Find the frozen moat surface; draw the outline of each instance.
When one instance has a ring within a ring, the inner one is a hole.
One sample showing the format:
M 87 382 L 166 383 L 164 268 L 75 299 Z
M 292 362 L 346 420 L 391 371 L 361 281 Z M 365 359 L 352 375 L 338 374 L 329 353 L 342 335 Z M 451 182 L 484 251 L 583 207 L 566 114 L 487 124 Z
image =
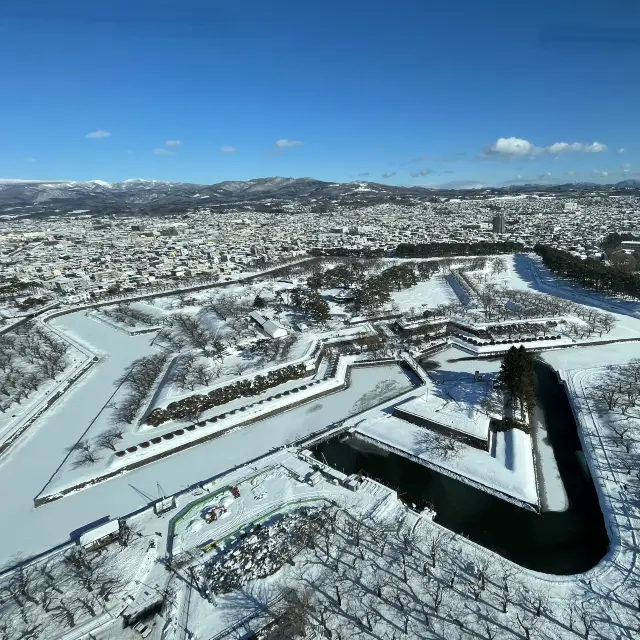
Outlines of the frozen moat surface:
M 35 424 L 29 435 L 0 466 L 0 485 L 2 489 L 3 525 L 0 529 L 0 566 L 39 553 L 68 539 L 70 532 L 105 517 L 119 517 L 149 503 L 143 496 L 157 497 L 157 482 L 168 493 L 173 493 L 198 481 L 218 474 L 259 456 L 269 450 L 306 435 L 411 388 L 414 382 L 397 364 L 353 369 L 351 386 L 346 390 L 249 426 L 240 430 L 38 508 L 34 508 L 33 501 L 64 458 L 66 448 L 76 441 L 109 400 L 114 391 L 114 381 L 121 376 L 132 361 L 155 351 L 150 345 L 154 334 L 131 337 L 78 313 L 62 317 L 52 322 L 53 326 L 93 351 L 107 355 L 45 418 Z M 106 415 L 102 414 L 97 419 L 106 421 Z

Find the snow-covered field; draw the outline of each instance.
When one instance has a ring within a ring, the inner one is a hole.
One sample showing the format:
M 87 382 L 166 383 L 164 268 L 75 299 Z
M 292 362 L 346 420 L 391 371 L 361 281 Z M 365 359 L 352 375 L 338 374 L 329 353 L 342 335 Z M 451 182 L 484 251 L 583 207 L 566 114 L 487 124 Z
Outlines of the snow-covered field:
M 284 611 L 292 587 L 300 595 L 303 582 L 312 588 L 316 605 L 311 613 L 297 602 L 298 617 L 308 616 L 310 629 L 331 629 L 331 638 L 443 638 L 536 639 L 565 638 L 636 639 L 639 633 L 637 551 L 637 454 L 633 448 L 626 455 L 612 430 L 616 418 L 593 405 L 591 389 L 609 374 L 604 367 L 640 357 L 640 342 L 559 349 L 543 353 L 544 359 L 560 372 L 579 421 L 583 446 L 612 541 L 606 558 L 582 576 L 552 577 L 525 570 L 408 510 L 391 490 L 367 479 L 353 492 L 340 485 L 341 475 L 325 467 L 315 485 L 303 479 L 312 470 L 308 459 L 282 447 L 352 416 L 350 426 L 360 434 L 394 450 L 401 449 L 470 482 L 533 505 L 538 499 L 532 444 L 539 455 L 544 481 L 542 500 L 551 511 L 567 506 L 552 453 L 542 429 L 531 437 L 519 430 L 496 433 L 489 452 L 465 445 L 454 455 L 442 456 L 424 444 L 424 429 L 391 415 L 393 405 L 410 398 L 424 398 L 425 388 L 414 389 L 415 382 L 397 364 L 353 369 L 349 388 L 36 508 L 32 504 L 73 445 L 87 429 L 107 428 L 117 381 L 133 360 L 156 352 L 152 335 L 131 336 L 76 312 L 53 321 L 51 327 L 102 358 L 0 462 L 0 484 L 4 490 L 0 535 L 1 563 L 7 565 L 65 542 L 73 531 L 105 517 L 117 518 L 148 504 L 163 494 L 172 494 L 207 479 L 226 474 L 204 488 L 178 497 L 178 509 L 191 509 L 174 527 L 169 525 L 170 513 L 159 519 L 147 510 L 135 518 L 144 536 L 159 540 L 158 556 L 165 551 L 161 536 L 175 530 L 173 550 L 199 571 L 216 552 L 227 568 L 238 565 L 235 559 L 211 548 L 201 556 L 202 545 L 224 539 L 227 551 L 242 543 L 236 533 L 259 520 L 266 526 L 282 512 L 294 513 L 302 505 L 338 504 L 350 513 L 333 528 L 265 579 L 251 579 L 250 567 L 243 564 L 248 576 L 242 589 L 217 597 L 213 607 L 201 585 L 171 574 L 168 604 L 154 638 L 198 638 L 242 637 L 246 630 L 232 631 L 244 617 L 249 628 L 259 627 Z M 536 261 L 525 255 L 508 259 L 508 272 L 494 276 L 511 288 L 557 295 L 616 314 L 618 323 L 606 339 L 640 337 L 640 308 L 637 303 L 609 299 L 553 279 Z M 453 346 L 430 357 L 440 368 L 432 373 L 434 379 L 477 371 L 495 375 L 499 360 L 474 360 Z M 401 310 L 452 302 L 452 290 L 439 275 L 393 297 Z M 127 637 L 119 625 L 96 617 L 91 626 L 74 631 L 69 640 L 91 630 L 95 638 Z M 202 512 L 222 501 L 228 509 L 221 519 L 207 525 Z M 463 387 L 455 402 L 476 407 L 483 396 Z M 161 314 L 171 313 L 176 301 L 168 298 L 147 305 Z M 141 553 L 136 579 L 164 568 L 149 568 Z M 230 497 L 228 487 L 239 484 L 240 498 Z M 436 398 L 437 384 L 428 382 L 429 392 Z M 255 295 L 255 282 L 242 295 Z M 638 419 L 627 417 L 634 430 Z M 254 540 L 246 545 L 257 552 Z
M 506 287 L 521 290 L 532 290 L 536 292 L 553 295 L 590 307 L 612 313 L 617 321 L 615 327 L 602 338 L 593 335 L 592 340 L 603 339 L 614 339 L 631 338 L 640 339 L 640 302 L 616 299 L 586 290 L 580 286 L 559 280 L 550 273 L 537 257 L 522 255 L 511 256 L 508 262 L 509 269 Z
M 538 497 L 534 469 L 530 436 L 517 429 L 495 433 L 495 447 L 489 452 L 464 444 L 460 445 L 459 451 L 451 455 L 442 455 L 440 451 L 433 448 L 429 439 L 425 439 L 425 428 L 413 424 L 394 416 L 387 412 L 381 411 L 357 425 L 356 433 L 367 437 L 383 446 L 387 445 L 399 452 L 405 452 L 418 459 L 428 466 L 447 470 L 455 477 L 468 480 L 476 486 L 485 487 L 502 495 L 533 505 L 537 504 Z
M 65 541 L 72 530 L 105 516 L 117 517 L 139 508 L 158 496 L 157 481 L 168 493 L 172 493 L 260 456 L 267 451 L 323 428 L 353 412 L 365 409 L 378 401 L 378 390 L 392 386 L 398 393 L 413 386 L 407 375 L 398 365 L 353 370 L 351 386 L 344 391 L 188 450 L 35 509 L 32 501 L 42 490 L 67 454 L 65 449 L 75 443 L 92 423 L 108 420 L 106 408 L 115 390 L 114 383 L 134 359 L 155 352 L 150 345 L 153 336 L 129 336 L 78 313 L 52 321 L 55 326 L 98 353 L 109 354 L 59 402 L 46 418 L 35 425 L 30 433 L 6 459 L 0 459 L 0 485 L 11 488 L 10 499 L 3 500 L 3 518 L 17 525 L 0 530 L 0 545 L 3 563 L 17 555 L 30 556 Z
M 442 304 L 450 304 L 457 301 L 457 297 L 444 277 L 440 275 L 434 275 L 431 279 L 421 282 L 414 286 L 400 291 L 396 291 L 392 292 L 392 301 L 398 306 L 400 313 L 406 313 L 411 309 L 415 309 L 419 310 L 421 307 L 434 308 Z

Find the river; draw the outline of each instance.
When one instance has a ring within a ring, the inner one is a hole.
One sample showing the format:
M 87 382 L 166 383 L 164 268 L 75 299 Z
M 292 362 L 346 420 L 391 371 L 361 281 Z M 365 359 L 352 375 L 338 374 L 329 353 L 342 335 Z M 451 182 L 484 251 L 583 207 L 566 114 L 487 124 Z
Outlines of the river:
M 475 542 L 498 553 L 524 567 L 546 573 L 561 575 L 581 573 L 593 567 L 604 557 L 609 543 L 596 492 L 590 477 L 584 473 L 579 460 L 581 449 L 575 421 L 564 390 L 552 369 L 543 363 L 536 363 L 535 368 L 540 406 L 544 416 L 548 436 L 568 498 L 568 509 L 558 512 L 547 511 L 539 514 L 522 508 L 394 454 L 371 447 L 368 443 L 363 449 L 360 442 L 339 442 L 335 439 L 317 446 L 316 455 L 346 474 L 362 471 L 398 490 L 403 499 L 420 507 L 430 503 L 436 511 L 436 522 L 457 533 L 466 535 Z

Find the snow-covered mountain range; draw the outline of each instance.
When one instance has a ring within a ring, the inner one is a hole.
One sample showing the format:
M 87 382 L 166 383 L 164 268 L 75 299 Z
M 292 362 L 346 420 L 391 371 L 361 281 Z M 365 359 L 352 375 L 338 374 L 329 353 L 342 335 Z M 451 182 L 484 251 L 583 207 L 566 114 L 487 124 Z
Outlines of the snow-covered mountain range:
M 266 210 L 275 210 L 285 202 L 299 202 L 321 211 L 337 205 L 356 206 L 386 202 L 401 204 L 427 200 L 443 195 L 452 195 L 456 193 L 454 189 L 394 186 L 362 181 L 344 183 L 328 182 L 307 178 L 270 177 L 244 181 L 228 181 L 210 185 L 135 179 L 112 183 L 99 180 L 83 182 L 0 180 L 0 213 L 23 215 L 42 215 L 85 210 L 99 214 L 147 213 L 151 215 L 180 214 L 198 206 L 259 208 Z M 562 185 L 523 185 L 504 188 L 483 188 L 482 191 L 497 192 L 530 191 L 563 192 L 590 189 L 639 189 L 640 181 L 626 180 L 616 185 L 600 185 L 573 183 Z

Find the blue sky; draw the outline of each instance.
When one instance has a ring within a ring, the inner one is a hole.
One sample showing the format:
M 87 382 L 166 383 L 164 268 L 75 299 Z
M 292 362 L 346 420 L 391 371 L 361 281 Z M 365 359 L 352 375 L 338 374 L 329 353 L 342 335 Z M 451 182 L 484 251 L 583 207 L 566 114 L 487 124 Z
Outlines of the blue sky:
M 609 182 L 640 176 L 640 84 L 636 81 L 640 60 L 640 5 L 637 1 L 547 0 L 536 2 L 395 0 L 326 0 L 322 4 L 297 0 L 106 0 L 98 4 L 81 0 L 6 0 L 0 10 L 0 68 L 2 72 L 0 178 L 115 180 L 142 178 L 210 183 L 276 175 L 343 181 L 359 179 L 411 185 L 590 180 Z

